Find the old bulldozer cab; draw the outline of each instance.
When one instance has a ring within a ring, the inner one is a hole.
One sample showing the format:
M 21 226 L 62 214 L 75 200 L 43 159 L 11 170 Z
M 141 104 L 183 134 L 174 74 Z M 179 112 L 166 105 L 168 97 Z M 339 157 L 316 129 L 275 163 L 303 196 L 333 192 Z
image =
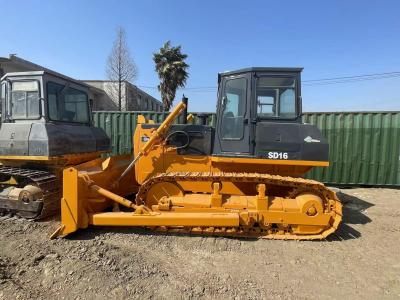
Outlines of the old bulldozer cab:
M 18 72 L 5 74 L 1 80 L 1 91 L 0 96 L 2 109 L 0 135 L 0 160 L 21 159 L 47 160 L 52 157 L 58 157 L 71 154 L 88 153 L 93 156 L 97 152 L 109 151 L 109 139 L 101 129 L 93 127 L 90 106 L 90 88 L 84 83 L 51 71 Z
M 227 155 L 232 154 L 246 156 L 253 156 L 257 148 L 256 139 L 257 135 L 264 134 L 265 138 L 273 132 L 265 132 L 265 124 L 301 123 L 301 102 L 300 79 L 301 68 L 249 68 L 236 71 L 221 73 L 218 79 L 219 85 L 217 111 L 217 119 L 214 154 Z M 281 135 L 276 131 L 276 136 L 271 138 L 279 140 Z
M 52 122 L 75 123 L 90 125 L 91 121 L 91 117 L 89 103 L 89 87 L 71 79 L 44 71 L 35 71 L 31 72 L 8 73 L 1 80 L 2 122 L 6 123 L 30 120 L 30 122 L 38 121 L 41 122 Z

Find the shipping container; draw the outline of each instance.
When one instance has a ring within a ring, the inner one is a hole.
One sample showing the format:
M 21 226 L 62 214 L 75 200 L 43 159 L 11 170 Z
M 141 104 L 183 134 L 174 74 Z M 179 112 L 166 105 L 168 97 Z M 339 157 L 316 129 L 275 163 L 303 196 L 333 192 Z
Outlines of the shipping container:
M 383 186 L 400 186 L 400 112 L 344 112 L 336 113 L 329 112 L 325 113 L 305 113 L 303 116 L 303 122 L 316 125 L 322 132 L 329 142 L 330 148 L 329 158 L 330 162 L 330 166 L 326 168 L 316 167 L 308 173 L 306 177 L 334 185 L 360 185 Z
M 382 186 L 395 186 L 400 187 L 400 112 L 325 112 L 323 113 L 304 113 L 303 122 L 316 125 L 327 139 L 330 146 L 330 166 L 326 168 L 313 168 L 305 177 L 334 185 L 359 185 Z M 168 113 L 150 112 L 102 112 L 93 113 L 95 125 L 104 129 L 111 139 L 113 154 L 119 154 L 132 153 L 132 138 L 136 125 L 137 117 L 140 113 L 147 118 L 159 122 L 163 121 Z M 215 113 L 195 113 L 194 123 L 201 124 L 201 115 L 205 116 L 208 125 L 215 125 Z
M 169 114 L 165 112 L 139 111 L 130 112 L 108 111 L 98 111 L 93 113 L 93 117 L 94 125 L 103 129 L 110 138 L 112 149 L 111 155 L 124 154 L 132 153 L 133 134 L 137 124 L 137 119 L 138 115 L 143 115 L 146 119 L 153 120 L 157 123 L 162 122 L 166 117 Z M 203 115 L 207 125 L 215 125 L 215 114 L 211 113 L 192 113 L 194 116 L 194 120 L 190 123 L 197 124 L 201 124 Z

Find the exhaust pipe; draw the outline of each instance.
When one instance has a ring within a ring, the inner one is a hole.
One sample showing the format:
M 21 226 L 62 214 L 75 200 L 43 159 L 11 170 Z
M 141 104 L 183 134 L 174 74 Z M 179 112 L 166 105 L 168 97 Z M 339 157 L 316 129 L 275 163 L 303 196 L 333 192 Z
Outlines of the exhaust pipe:
M 182 101 L 185 105 L 185 107 L 182 113 L 182 124 L 187 124 L 188 108 L 187 109 L 188 105 L 188 98 L 183 95 L 182 100 Z

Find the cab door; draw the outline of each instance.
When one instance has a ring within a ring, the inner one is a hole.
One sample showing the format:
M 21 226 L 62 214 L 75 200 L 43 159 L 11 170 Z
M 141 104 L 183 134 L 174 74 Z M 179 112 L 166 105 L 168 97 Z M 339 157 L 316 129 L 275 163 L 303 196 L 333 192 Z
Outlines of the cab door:
M 250 107 L 249 103 L 250 95 L 250 74 L 240 75 L 222 78 L 220 84 L 217 119 L 215 154 L 230 155 L 241 155 L 246 156 L 250 154 L 250 124 L 249 120 L 250 116 Z

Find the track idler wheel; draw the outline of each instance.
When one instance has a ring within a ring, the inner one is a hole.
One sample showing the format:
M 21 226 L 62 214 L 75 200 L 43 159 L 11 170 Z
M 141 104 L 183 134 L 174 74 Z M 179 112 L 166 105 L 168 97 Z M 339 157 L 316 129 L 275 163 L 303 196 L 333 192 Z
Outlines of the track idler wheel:
M 159 205 L 163 210 L 167 210 L 167 207 L 170 207 L 169 197 L 178 196 L 183 196 L 184 194 L 181 188 L 175 184 L 170 182 L 161 182 L 152 186 L 148 192 L 145 199 L 145 203 L 136 203 L 139 205 L 144 204 L 150 208 L 154 205 Z
M 295 197 L 295 199 L 300 210 L 300 212 L 310 218 L 316 217 L 316 216 L 324 214 L 324 206 L 322 198 L 317 195 L 311 193 L 305 192 Z M 322 232 L 327 224 L 325 226 L 317 225 L 292 225 L 291 228 L 292 232 L 300 235 L 304 235 L 318 234 Z
M 31 185 L 26 185 L 20 192 L 18 198 L 19 203 L 20 201 L 19 209 L 16 214 L 27 219 L 33 219 L 37 217 L 40 213 L 43 205 L 37 205 L 37 201 L 42 200 L 43 196 L 42 190 L 38 187 Z M 36 209 L 33 208 L 36 207 Z
M 307 194 L 302 194 L 296 197 L 296 200 L 301 212 L 309 216 L 316 216 L 317 214 L 321 214 L 324 212 L 323 203 L 322 199 L 319 196 L 312 194 L 305 193 Z

